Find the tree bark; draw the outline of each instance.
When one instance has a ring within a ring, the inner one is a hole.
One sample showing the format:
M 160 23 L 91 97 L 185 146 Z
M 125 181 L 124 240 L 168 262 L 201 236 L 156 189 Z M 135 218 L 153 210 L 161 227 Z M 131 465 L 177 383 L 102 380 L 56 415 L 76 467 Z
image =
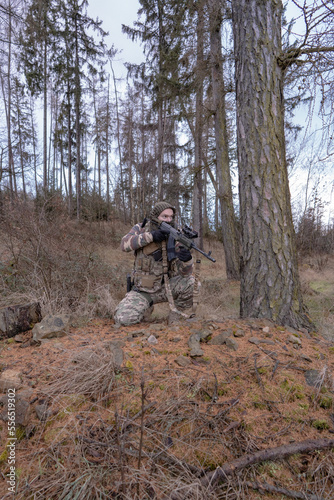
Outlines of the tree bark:
M 214 114 L 216 153 L 218 190 L 217 195 L 219 199 L 222 228 L 222 233 L 225 256 L 227 279 L 240 279 L 239 260 L 239 243 L 236 228 L 236 223 L 233 202 L 233 198 L 228 149 L 228 140 L 225 101 L 225 93 L 223 73 L 223 65 L 221 45 L 222 2 L 219 0 L 209 0 L 210 42 L 211 74 Z
M 282 4 L 281 0 L 269 0 L 265 2 L 254 0 L 232 0 L 236 71 L 237 126 L 240 206 L 242 239 L 241 272 L 241 300 L 240 309 L 241 317 L 269 318 L 278 323 L 299 329 L 303 326 L 309 330 L 313 328 L 302 300 L 298 270 L 295 237 L 292 218 L 285 149 L 283 87 L 283 71 L 278 62 L 281 52 L 281 26 Z

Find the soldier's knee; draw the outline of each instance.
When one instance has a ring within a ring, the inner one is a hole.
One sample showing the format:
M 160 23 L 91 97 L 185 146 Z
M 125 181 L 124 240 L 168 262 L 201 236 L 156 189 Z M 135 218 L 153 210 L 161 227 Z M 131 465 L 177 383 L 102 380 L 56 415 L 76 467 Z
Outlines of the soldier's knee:
M 147 309 L 149 309 L 150 305 L 148 301 L 145 297 L 138 293 L 131 291 L 125 297 L 118 305 L 114 313 L 114 320 L 116 325 L 123 326 L 129 326 L 141 322 Z

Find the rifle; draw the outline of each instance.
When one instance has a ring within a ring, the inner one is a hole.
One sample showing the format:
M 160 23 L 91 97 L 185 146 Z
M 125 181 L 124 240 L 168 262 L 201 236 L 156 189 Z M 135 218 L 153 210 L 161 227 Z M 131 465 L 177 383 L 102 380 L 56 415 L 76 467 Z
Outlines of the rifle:
M 170 235 L 183 246 L 189 249 L 193 249 L 199 252 L 211 261 L 216 263 L 216 261 L 211 255 L 211 251 L 207 254 L 196 246 L 192 240 L 192 239 L 197 237 L 197 233 L 193 231 L 187 226 L 181 231 L 174 228 L 167 223 L 162 221 L 161 223 L 159 220 L 159 226 L 162 231 Z

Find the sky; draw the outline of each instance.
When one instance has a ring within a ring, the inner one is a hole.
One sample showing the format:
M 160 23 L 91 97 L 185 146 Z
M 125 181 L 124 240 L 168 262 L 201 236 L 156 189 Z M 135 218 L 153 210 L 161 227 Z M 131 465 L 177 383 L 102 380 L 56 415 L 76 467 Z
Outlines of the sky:
M 99 18 L 102 22 L 102 28 L 110 34 L 104 39 L 109 48 L 113 44 L 115 48 L 121 52 L 115 56 L 113 63 L 113 67 L 117 78 L 126 78 L 126 70 L 124 66 L 124 62 L 137 63 L 141 63 L 144 59 L 143 51 L 140 42 L 132 42 L 127 35 L 122 33 L 122 24 L 132 26 L 137 17 L 137 12 L 140 7 L 139 0 L 89 0 L 88 14 L 94 19 Z
M 113 44 L 115 48 L 119 50 L 113 62 L 113 66 L 117 80 L 125 79 L 127 71 L 124 66 L 124 62 L 139 63 L 145 60 L 142 47 L 139 42 L 132 42 L 127 35 L 122 33 L 122 24 L 133 26 L 134 21 L 138 18 L 137 12 L 140 7 L 139 0 L 89 0 L 90 4 L 88 8 L 89 15 L 94 19 L 98 18 L 103 21 L 102 28 L 109 33 L 105 40 L 109 47 Z M 299 170 L 296 175 L 290 177 L 290 188 L 292 192 L 292 201 L 299 204 L 299 198 L 302 207 L 304 194 L 301 189 L 307 175 L 307 171 Z M 334 212 L 333 187 L 333 175 L 325 176 L 327 187 L 322 186 L 322 192 L 329 204 L 326 208 L 328 220 L 333 216 Z M 304 120 L 298 121 L 301 125 Z M 121 86 L 119 81 L 119 91 Z M 306 167 L 308 162 L 306 158 Z M 296 13 L 292 12 L 295 17 Z

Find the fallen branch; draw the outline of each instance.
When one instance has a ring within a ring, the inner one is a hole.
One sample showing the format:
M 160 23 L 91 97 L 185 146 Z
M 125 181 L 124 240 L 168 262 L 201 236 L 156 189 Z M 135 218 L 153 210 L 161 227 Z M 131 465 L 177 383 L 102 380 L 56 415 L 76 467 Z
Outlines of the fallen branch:
M 304 500 L 323 500 L 323 497 L 320 497 L 317 495 L 310 494 L 292 491 L 282 487 L 278 487 L 271 485 L 267 483 L 249 482 L 245 482 L 246 486 L 256 490 L 260 491 L 260 493 L 267 492 L 275 494 L 282 494 L 290 498 Z
M 304 441 L 281 446 L 274 448 L 259 451 L 253 454 L 240 457 L 240 458 L 226 464 L 207 474 L 201 480 L 202 485 L 206 487 L 215 485 L 220 482 L 225 482 L 229 476 L 242 469 L 261 462 L 283 459 L 291 455 L 301 453 L 308 453 L 316 450 L 320 450 L 334 447 L 334 439 L 324 439 L 314 440 L 310 439 Z

